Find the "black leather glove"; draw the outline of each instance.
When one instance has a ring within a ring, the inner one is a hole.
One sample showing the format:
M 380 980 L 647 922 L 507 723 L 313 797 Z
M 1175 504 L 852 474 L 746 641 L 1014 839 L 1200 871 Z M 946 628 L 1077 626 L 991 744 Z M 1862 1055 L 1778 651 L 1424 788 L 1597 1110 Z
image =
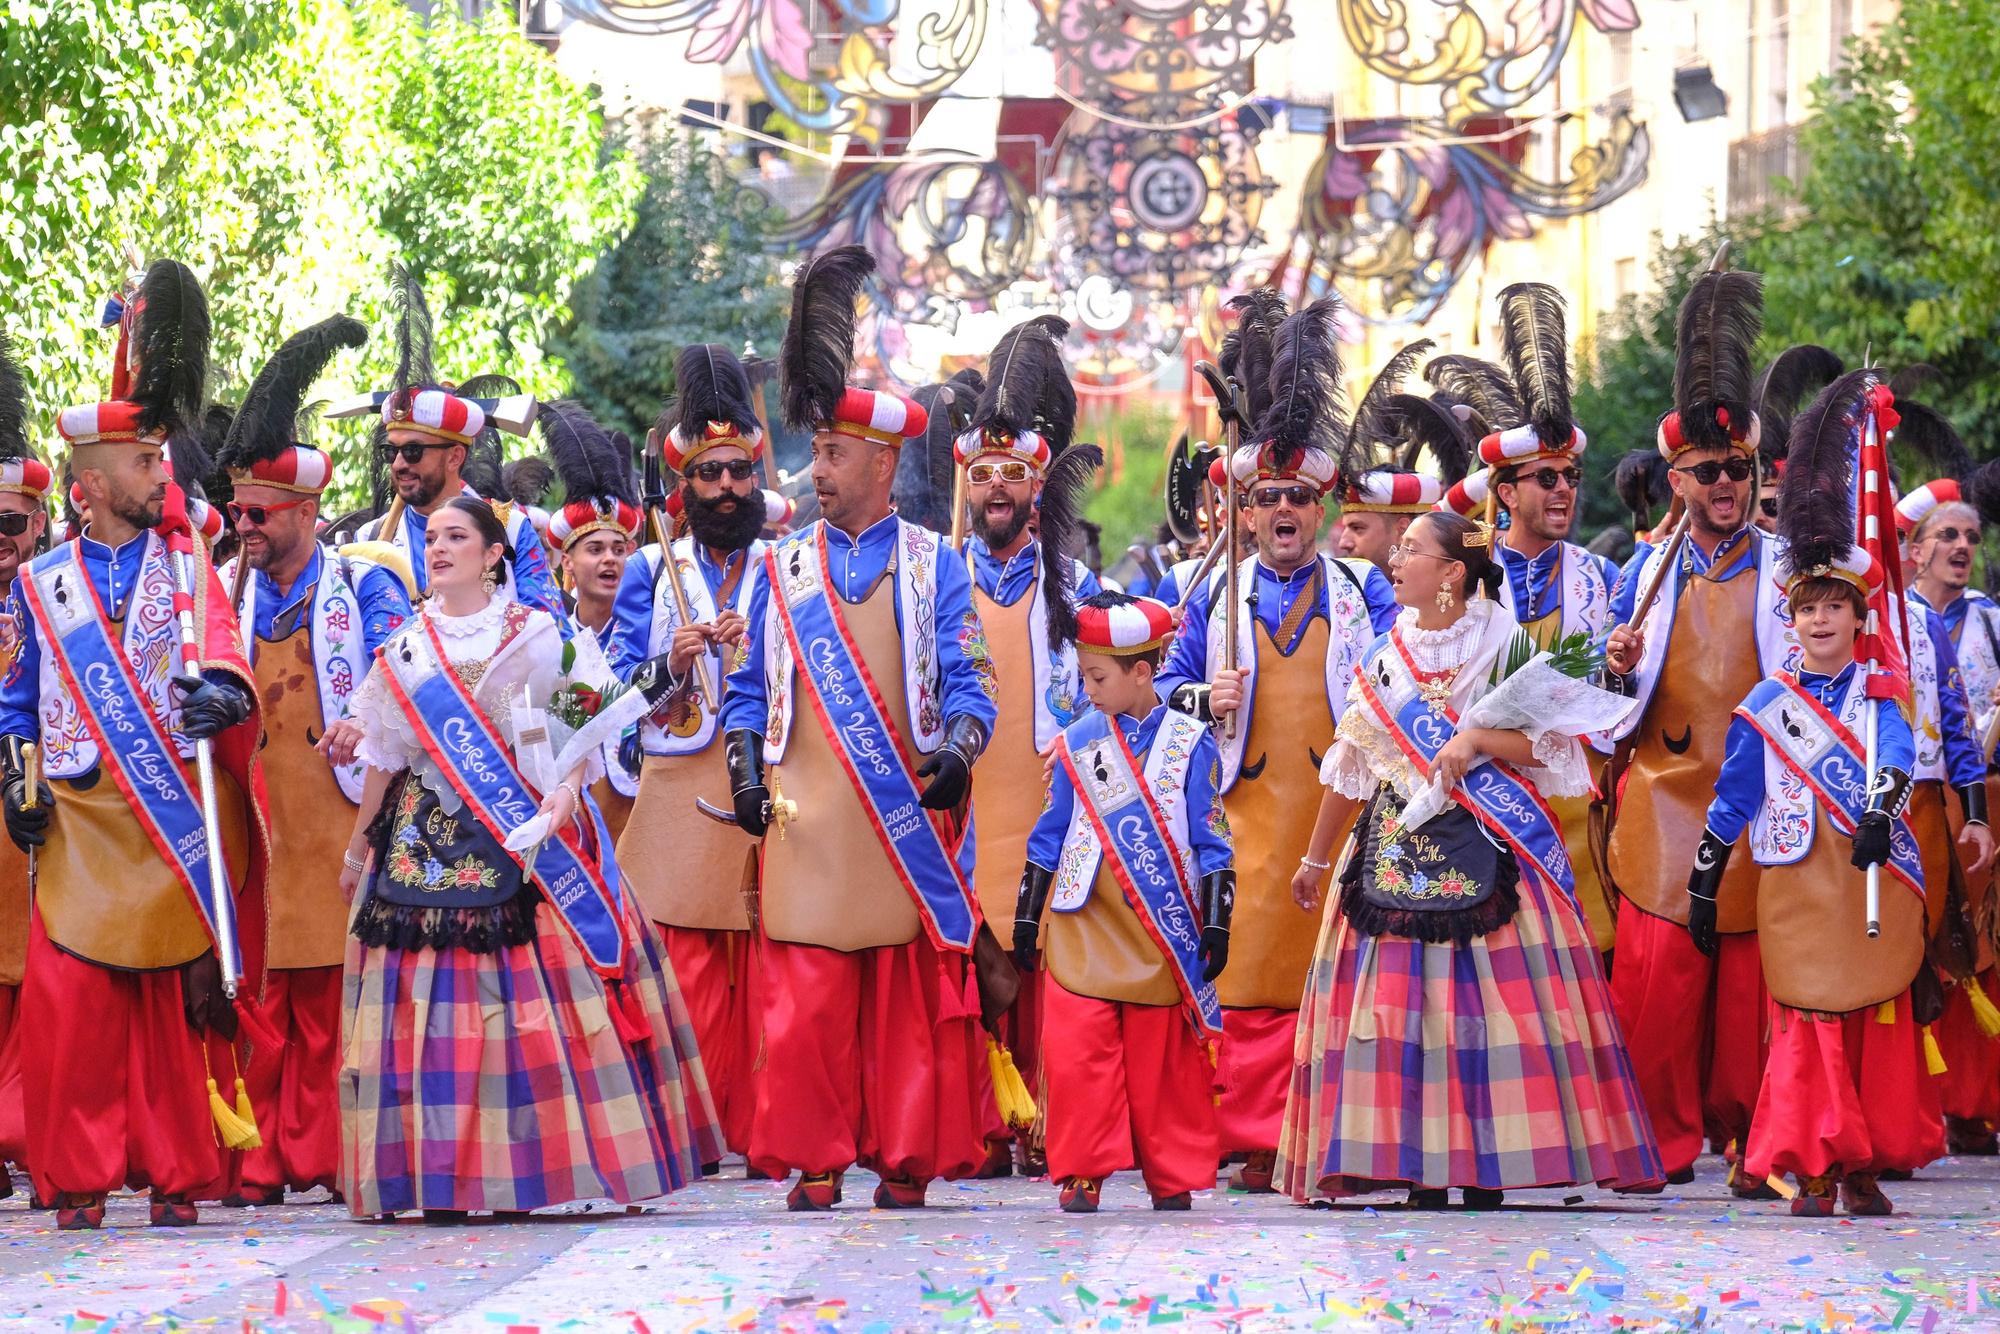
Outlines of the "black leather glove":
M 1013 935 L 1013 959 L 1022 972 L 1032 972 L 1035 968 L 1040 922 L 1050 894 L 1054 872 L 1031 862 L 1026 864 L 1018 893 Z
M 987 738 L 986 728 L 977 720 L 967 715 L 957 715 L 948 721 L 944 745 L 918 768 L 916 776 L 929 780 L 920 799 L 920 806 L 930 810 L 951 810 L 963 800 L 969 785 L 971 765 L 983 751 Z
M 1892 820 L 1885 812 L 1872 810 L 1865 813 L 1859 821 L 1854 835 L 1850 861 L 1852 866 L 1859 869 L 1885 864 L 1890 858 L 1892 827 Z
M 219 960 L 212 950 L 183 965 L 180 970 L 183 994 L 184 1014 L 191 1028 L 198 1033 L 213 1031 L 228 1040 L 233 1040 L 237 1034 L 238 1019 L 233 1005 L 223 991 Z
M 4 819 L 8 835 L 23 852 L 42 846 L 46 840 L 46 829 L 53 810 L 53 793 L 46 782 L 38 781 L 35 807 L 31 809 L 27 806 L 24 748 L 28 743 L 25 738 L 9 735 L 0 738 L 0 806 L 4 806 Z
M 1965 824 L 1988 824 L 1989 820 L 1986 788 L 1983 782 L 1975 782 L 1954 787 L 1960 800 Z
M 1203 923 L 1198 952 L 1203 968 L 1203 981 L 1213 982 L 1227 967 L 1235 886 L 1235 872 L 1231 869 L 1223 869 L 1204 876 L 1202 882 L 1202 901 Z
M 639 729 L 634 726 L 621 738 L 617 754 L 618 762 L 627 774 L 636 779 L 640 775 L 643 762 L 643 752 Z
M 733 807 L 737 825 L 754 838 L 764 837 L 768 827 L 771 797 L 763 775 L 761 752 L 762 738 L 758 732 L 748 729 L 738 729 L 727 734 L 725 741 L 725 759 L 732 786 Z
M 253 710 L 253 696 L 239 679 L 227 673 L 218 671 L 199 676 L 176 675 L 172 682 L 181 691 L 179 731 L 188 739 L 197 741 L 211 738 L 249 719 Z
M 1913 1017 L 1919 1025 L 1935 1024 L 1943 1015 L 1946 1002 L 1944 987 L 1934 968 L 1926 961 L 1919 969 L 1910 987 Z
M 1732 849 L 1710 830 L 1704 828 L 1687 886 L 1690 899 L 1688 929 L 1696 948 L 1706 957 L 1715 958 L 1719 947 L 1717 924 L 1717 896 Z
M 1209 706 L 1209 695 L 1211 687 L 1205 682 L 1189 682 L 1177 687 L 1171 694 L 1168 702 L 1173 709 L 1194 717 L 1203 723 L 1214 723 L 1214 717 Z
M 675 674 L 670 667 L 671 654 L 663 653 L 648 660 L 635 669 L 630 682 L 631 687 L 640 691 L 650 709 L 656 709 L 662 701 L 677 691 L 685 682 L 687 678 Z

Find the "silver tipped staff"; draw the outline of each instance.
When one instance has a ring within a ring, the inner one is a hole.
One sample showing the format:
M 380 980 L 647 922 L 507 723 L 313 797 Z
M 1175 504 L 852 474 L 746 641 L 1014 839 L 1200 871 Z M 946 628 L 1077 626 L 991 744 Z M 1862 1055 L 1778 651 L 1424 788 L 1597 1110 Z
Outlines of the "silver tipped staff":
M 236 941 L 233 900 L 224 863 L 224 846 L 220 832 L 212 740 L 204 737 L 194 743 L 208 865 L 211 908 L 215 926 L 217 953 L 224 995 L 234 1001 L 240 982 L 235 963 Z M 195 561 L 191 534 L 182 534 L 178 540 L 187 542 L 190 549 L 176 550 L 177 540 L 169 538 L 176 587 L 175 612 L 184 675 L 199 677 L 199 648 L 193 614 L 195 578 Z

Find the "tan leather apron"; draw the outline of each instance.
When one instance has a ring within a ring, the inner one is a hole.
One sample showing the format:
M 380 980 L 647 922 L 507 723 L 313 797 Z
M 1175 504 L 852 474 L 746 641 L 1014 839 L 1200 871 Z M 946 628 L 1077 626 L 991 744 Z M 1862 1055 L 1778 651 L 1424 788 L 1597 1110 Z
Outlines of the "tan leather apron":
M 800 665 L 795 710 L 784 760 L 772 768 L 773 790 L 797 805 L 798 814 L 781 835 L 775 826 L 765 838 L 762 873 L 762 908 L 765 931 L 771 939 L 850 951 L 909 943 L 922 930 L 917 908 L 892 866 L 870 818 L 817 718 Z M 864 601 L 844 605 L 845 620 L 856 652 L 878 686 L 887 717 L 914 756 L 908 721 L 901 642 L 894 611 L 896 581 L 892 570 L 877 581 Z M 839 596 L 830 586 L 824 595 Z
M 1029 835 L 1045 804 L 1048 785 L 1034 744 L 1035 700 L 1040 684 L 1034 680 L 1029 617 L 1034 598 L 1024 594 L 1012 607 L 1002 607 L 974 586 L 975 605 L 986 634 L 996 677 L 1000 706 L 993 736 L 976 767 L 972 791 L 977 842 L 974 885 L 987 921 L 1002 923 L 1013 921 Z
M 754 888 L 758 843 L 738 828 L 720 824 L 697 812 L 694 803 L 698 796 L 724 812 L 732 810 L 731 787 L 724 758 L 724 740 L 718 735 L 705 750 L 694 754 L 645 757 L 632 813 L 617 844 L 617 860 L 651 920 L 666 925 L 692 929 L 746 931 L 750 924 L 745 894 Z
M 1048 911 L 1044 927 L 1046 964 L 1055 980 L 1070 993 L 1108 1001 L 1159 1006 L 1180 1004 L 1181 995 L 1168 964 L 1106 866 L 1100 867 L 1085 905 L 1074 913 Z
M 1881 937 L 1871 940 L 1865 934 L 1865 875 L 1850 865 L 1851 841 L 1837 833 L 1817 809 L 1814 842 L 1807 856 L 1792 866 L 1763 866 L 1757 901 L 1759 946 L 1767 987 L 1775 1001 L 1799 1009 L 1829 1012 L 1855 1011 L 1895 997 L 1909 986 L 1923 960 L 1925 941 L 1924 906 L 1919 896 L 1885 870 L 1880 878 Z
M 1634 741 L 1622 797 L 1609 839 L 1608 862 L 1617 891 L 1647 912 L 1685 926 L 1688 919 L 1687 876 L 1701 838 L 1726 747 L 1726 734 L 1735 707 L 1761 679 L 1755 650 L 1756 575 L 1754 570 L 1722 583 L 1699 574 L 1685 583 L 1656 687 Z M 1761 870 L 1748 850 L 1747 837 L 1737 842 L 1718 893 L 1718 930 L 1736 934 L 1757 929 L 1756 896 Z
M 601 776 L 588 787 L 590 794 L 596 803 L 603 817 L 608 834 L 614 849 L 625 831 L 637 799 L 627 797 L 615 788 L 608 776 Z M 616 758 L 607 758 L 607 763 L 616 763 Z
M 1330 628 L 1324 617 L 1313 617 L 1291 656 L 1281 656 L 1262 622 L 1253 620 L 1253 643 L 1257 658 L 1256 695 L 1239 778 L 1222 800 L 1232 832 L 1237 883 L 1229 965 L 1217 982 L 1219 1001 L 1227 1008 L 1298 1009 L 1325 909 L 1308 914 L 1292 898 L 1291 879 L 1308 847 L 1322 796 L 1318 766 L 1333 744 L 1336 724 L 1326 695 L 1325 662 Z
M 329 764 L 313 747 L 325 726 L 310 632 L 302 627 L 281 641 L 261 641 L 254 672 L 262 710 L 262 750 L 272 842 L 268 877 L 269 925 L 267 959 L 270 969 L 292 969 L 337 966 L 343 962 L 349 910 L 337 883 L 356 811 L 340 787 Z

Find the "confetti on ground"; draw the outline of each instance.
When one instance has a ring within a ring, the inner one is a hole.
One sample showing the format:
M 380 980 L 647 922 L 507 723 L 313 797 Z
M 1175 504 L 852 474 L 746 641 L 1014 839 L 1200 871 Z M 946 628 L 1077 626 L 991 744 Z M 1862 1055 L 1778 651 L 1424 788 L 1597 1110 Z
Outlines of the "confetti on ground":
M 940 1186 L 922 1214 L 845 1208 L 831 1217 L 786 1214 L 782 1185 L 718 1179 L 636 1212 L 607 1206 L 526 1224 L 444 1229 L 355 1225 L 338 1206 L 308 1203 L 245 1211 L 206 1209 L 197 1229 L 149 1230 L 143 1199 L 115 1198 L 102 1234 L 61 1233 L 17 1197 L 0 1205 L 0 1327 L 99 1334 L 169 1331 L 504 1334 L 682 1334 L 693 1331 L 895 1334 L 908 1329 L 1117 1331 L 1440 1330 L 1511 1334 L 1582 1330 L 1872 1332 L 2000 1329 L 2000 1161 L 1950 1159 L 1891 1189 L 1900 1213 L 1887 1219 L 1793 1220 L 1786 1204 L 1737 1202 L 1724 1188 L 1720 1162 L 1708 1159 L 1697 1182 L 1662 1197 L 1586 1196 L 1582 1207 L 1566 1206 L 1564 1191 L 1521 1192 L 1503 1212 L 1407 1212 L 1387 1193 L 1329 1210 L 1304 1210 L 1276 1197 L 1215 1192 L 1187 1215 L 1154 1215 L 1136 1178 L 1115 1177 L 1095 1218 L 1059 1214 L 1049 1184 L 1016 1179 Z M 847 1197 L 866 1200 L 873 1182 L 855 1181 Z

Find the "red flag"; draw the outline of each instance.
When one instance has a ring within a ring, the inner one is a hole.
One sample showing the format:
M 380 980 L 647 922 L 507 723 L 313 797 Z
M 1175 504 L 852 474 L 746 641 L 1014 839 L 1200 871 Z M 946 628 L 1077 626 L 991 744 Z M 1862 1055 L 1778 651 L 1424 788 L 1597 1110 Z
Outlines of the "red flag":
M 1896 699 L 1907 706 L 1912 696 L 1906 645 L 1908 641 L 1902 564 L 1896 538 L 1895 498 L 1891 487 L 1885 435 L 1899 423 L 1892 392 L 1886 384 L 1876 384 L 1863 401 L 1861 418 L 1857 425 L 1856 510 L 1858 542 L 1884 573 L 1880 587 L 1870 595 L 1868 623 L 1857 645 L 1857 659 L 1872 664 L 1867 694 L 1874 699 Z

